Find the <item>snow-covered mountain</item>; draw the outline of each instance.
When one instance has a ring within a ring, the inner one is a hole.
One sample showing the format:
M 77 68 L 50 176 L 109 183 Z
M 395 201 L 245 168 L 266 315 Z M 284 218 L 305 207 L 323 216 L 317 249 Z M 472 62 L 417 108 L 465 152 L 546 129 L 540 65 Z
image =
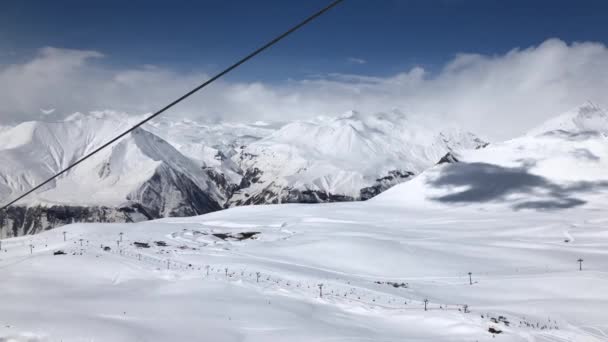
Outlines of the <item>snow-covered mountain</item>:
M 0 340 L 35 341 L 75 341 L 90 340 L 133 341 L 200 340 L 201 336 L 213 341 L 285 341 L 285 336 L 298 341 L 335 340 L 434 341 L 607 341 L 608 231 L 606 212 L 608 205 L 608 133 L 605 129 L 608 118 L 605 112 L 589 103 L 542 125 L 522 137 L 476 150 L 450 151 L 435 166 L 365 202 L 244 206 L 193 217 L 164 219 L 133 224 L 74 224 L 37 235 L 2 239 L 3 304 L 0 308 Z M 146 145 L 159 146 L 146 138 Z
M 230 193 L 222 183 L 224 177 L 213 170 L 204 170 L 199 165 L 176 150 L 172 145 L 141 127 L 108 149 L 97 154 L 46 186 L 42 190 L 18 203 L 1 216 L 2 226 L 11 231 L 3 234 L 20 235 L 75 221 L 132 221 L 169 216 L 183 216 L 200 214 L 221 209 Z M 27 122 L 0 133 L 0 197 L 10 199 L 38 184 L 83 156 L 129 126 L 129 120 L 111 115 L 93 116 L 76 115 L 63 122 L 48 123 L 42 122 Z
M 187 119 L 175 121 L 170 118 L 161 117 L 147 124 L 145 129 L 157 135 L 170 143 L 180 152 L 206 168 L 219 168 L 233 184 L 240 184 L 242 172 L 237 164 L 230 159 L 239 152 L 243 147 L 268 135 L 275 131 L 278 127 L 274 125 L 258 122 L 252 124 L 238 123 L 203 124 Z
M 476 150 L 450 152 L 439 164 L 365 202 L 244 206 L 193 217 L 164 219 L 133 224 L 75 224 L 35 235 L 2 240 L 3 303 L 0 307 L 0 341 L 76 341 L 91 340 L 124 341 L 208 340 L 217 341 L 285 341 L 355 340 L 364 341 L 506 341 L 607 341 L 608 325 L 606 310 L 608 306 L 608 216 L 608 135 L 603 128 L 607 116 L 601 109 L 586 105 L 541 126 L 522 137 Z
M 127 222 L 169 216 L 189 216 L 218 210 L 229 206 L 286 202 L 303 202 L 310 203 L 369 199 L 394 185 L 410 179 L 449 153 L 485 146 L 484 142 L 471 133 L 433 123 L 422 124 L 399 112 L 383 113 L 371 115 L 350 112 L 337 118 L 321 117 L 311 121 L 296 121 L 284 125 L 223 123 L 219 124 L 202 124 L 189 120 L 174 121 L 165 117 L 146 124 L 112 146 L 83 163 L 4 213 L 0 213 L 0 226 L 6 228 L 4 234 L 18 235 L 35 232 L 71 222 L 94 221 Z M 27 122 L 14 127 L 0 129 L 0 196 L 6 201 L 38 184 L 124 130 L 140 118 L 112 112 L 96 112 L 89 115 L 76 114 L 61 122 Z
M 592 102 L 588 102 L 580 106 L 555 117 L 547 121 L 535 128 L 529 131 L 528 135 L 533 136 L 543 134 L 549 132 L 557 132 L 562 131 L 578 133 L 585 132 L 594 132 L 602 134 L 608 133 L 608 114 L 601 108 Z
M 521 137 L 483 149 L 487 144 L 473 134 L 429 120 L 421 121 L 399 112 L 364 115 L 353 111 L 339 117 L 321 117 L 308 121 L 298 121 L 279 126 L 261 124 L 227 124 L 205 125 L 186 120 L 175 122 L 164 119 L 145 126 L 114 146 L 81 165 L 11 211 L 1 225 L 17 235 L 75 221 L 135 221 L 158 217 L 195 215 L 231 206 L 276 203 L 312 203 L 369 199 L 399 183 L 414 180 L 408 189 L 419 188 L 410 194 L 412 206 L 433 198 L 433 203 L 466 203 L 481 197 L 489 203 L 511 200 L 518 209 L 533 205 L 548 207 L 578 205 L 577 196 L 564 196 L 560 189 L 583 191 L 603 185 L 605 137 L 608 132 L 608 116 L 601 108 L 589 103 L 548 121 Z M 99 113 L 95 115 L 76 115 L 63 122 L 51 123 L 31 122 L 0 130 L 0 196 L 9 198 L 30 188 L 102 143 L 137 119 L 111 113 Z M 568 177 L 572 175 L 594 175 L 583 183 L 561 185 L 549 179 L 558 175 Z M 537 196 L 536 201 L 517 204 L 517 197 Z M 459 195 L 445 195 L 456 188 L 472 188 Z M 436 164 L 441 164 L 423 173 L 421 177 L 413 177 Z M 521 185 L 521 189 L 509 188 L 511 184 Z M 381 198 L 391 198 L 393 190 Z
M 275 203 L 323 202 L 368 199 L 396 184 L 400 183 L 438 162 L 448 152 L 485 147 L 486 143 L 473 134 L 451 127 L 441 126 L 437 123 L 415 120 L 400 112 L 395 112 L 365 115 L 352 111 L 337 118 L 320 117 L 312 121 L 299 121 L 287 124 L 268 136 L 246 146 L 235 159 L 245 172 L 241 187 L 230 200 L 231 205 Z
M 537 209 L 548 210 L 598 204 L 591 199 L 605 200 L 608 187 L 608 114 L 598 106 L 588 103 L 552 119 L 540 125 L 521 137 L 504 142 L 493 144 L 485 149 L 464 151 L 457 156 L 455 162 L 443 163 L 427 170 L 406 185 L 396 186 L 373 200 L 391 203 L 406 203 L 413 206 L 428 205 L 463 205 L 474 204 L 489 207 L 507 205 L 515 209 Z

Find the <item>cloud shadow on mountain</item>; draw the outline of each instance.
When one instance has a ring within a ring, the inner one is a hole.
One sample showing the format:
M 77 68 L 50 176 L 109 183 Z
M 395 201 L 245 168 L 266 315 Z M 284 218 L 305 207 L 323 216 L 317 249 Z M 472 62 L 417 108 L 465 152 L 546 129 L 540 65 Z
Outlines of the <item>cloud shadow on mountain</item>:
M 593 162 L 597 162 L 601 159 L 596 155 L 594 154 L 589 150 L 585 148 L 578 148 L 571 151 L 570 154 L 575 157 L 582 160 L 587 161 Z
M 564 130 L 558 130 L 560 129 L 556 130 L 550 131 L 543 133 L 539 136 L 556 138 L 569 141 L 577 141 L 575 142 L 585 141 L 591 139 L 596 138 L 602 135 L 602 133 L 594 131 L 588 131 L 572 132 Z
M 454 192 L 441 196 L 430 198 L 441 203 L 466 204 L 490 202 L 501 202 L 510 203 L 512 208 L 516 210 L 523 209 L 550 210 L 570 208 L 582 205 L 587 202 L 575 196 L 584 193 L 591 193 L 603 189 L 608 189 L 608 181 L 594 182 L 576 182 L 565 185 L 555 183 L 544 177 L 530 173 L 530 168 L 534 166 L 534 161 L 527 161 L 518 167 L 506 167 L 485 163 L 457 163 L 445 166 L 439 173 L 437 177 L 428 181 L 429 184 L 435 187 L 448 189 L 456 187 L 464 188 L 464 190 L 458 189 Z

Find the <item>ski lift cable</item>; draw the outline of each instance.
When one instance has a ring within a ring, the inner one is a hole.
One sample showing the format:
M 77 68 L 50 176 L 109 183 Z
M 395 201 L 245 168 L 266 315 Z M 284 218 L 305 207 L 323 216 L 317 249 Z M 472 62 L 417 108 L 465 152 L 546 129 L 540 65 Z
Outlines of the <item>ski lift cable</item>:
M 205 87 L 227 74 L 269 48 L 296 31 L 325 13 L 345 0 L 334 0 L 326 6 L 268 42 L 209 79 L 159 110 L 144 119 L 122 133 L 113 138 L 96 149 L 49 178 L 11 201 L 7 204 L 3 205 L 0 210 L 4 210 L 15 203 L 34 192 L 71 169 L 130 133 L 136 129 L 184 100 Z

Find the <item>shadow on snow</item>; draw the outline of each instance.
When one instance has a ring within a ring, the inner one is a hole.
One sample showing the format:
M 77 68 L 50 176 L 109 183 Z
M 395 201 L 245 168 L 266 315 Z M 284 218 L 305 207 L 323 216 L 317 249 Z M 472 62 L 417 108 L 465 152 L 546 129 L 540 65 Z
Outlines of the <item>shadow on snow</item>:
M 585 204 L 587 202 L 574 196 L 580 194 L 589 193 L 608 188 L 608 181 L 599 181 L 595 182 L 587 181 L 574 182 L 566 185 L 557 184 L 544 177 L 528 172 L 535 165 L 534 161 L 527 160 L 522 162 L 522 167 L 506 167 L 485 163 L 457 163 L 445 166 L 439 173 L 437 177 L 428 181 L 430 185 L 441 188 L 464 187 L 466 189 L 430 199 L 444 203 L 462 204 L 488 202 L 510 202 L 515 210 L 524 209 L 547 210 L 570 208 Z

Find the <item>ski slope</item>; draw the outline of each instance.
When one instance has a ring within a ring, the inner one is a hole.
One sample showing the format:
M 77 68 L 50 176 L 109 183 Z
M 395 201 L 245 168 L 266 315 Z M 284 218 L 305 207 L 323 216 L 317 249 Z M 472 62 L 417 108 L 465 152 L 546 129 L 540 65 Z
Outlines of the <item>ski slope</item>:
M 566 214 L 531 212 L 516 215 L 510 210 L 490 212 L 456 209 L 442 211 L 399 208 L 369 202 L 316 205 L 290 205 L 242 207 L 193 218 L 168 219 L 136 224 L 75 224 L 33 236 L 4 240 L 0 266 L 3 276 L 3 302 L 0 308 L 0 337 L 31 341 L 86 341 L 97 340 L 130 341 L 202 340 L 227 341 L 341 340 L 412 341 L 494 341 L 488 330 L 491 326 L 503 332 L 495 337 L 503 341 L 608 341 L 608 292 L 608 240 L 607 217 L 601 212 L 574 209 Z M 256 240 L 224 241 L 211 233 L 235 234 L 244 232 L 260 232 Z M 151 248 L 136 248 L 135 242 L 151 243 Z M 491 322 L 503 315 L 510 324 Z M 406 283 L 408 287 L 394 287 L 384 282 Z M 577 258 L 584 258 L 583 271 L 578 270 Z M 324 295 L 320 299 L 317 285 L 322 283 Z M 165 241 L 168 247 L 155 246 L 154 241 Z M 61 248 L 67 255 L 51 255 Z M 428 299 L 428 311 L 424 311 L 423 299 Z M 468 272 L 472 272 L 473 285 L 469 284 Z M 124 241 L 116 247 L 122 231 Z M 113 248 L 103 252 L 101 245 Z

